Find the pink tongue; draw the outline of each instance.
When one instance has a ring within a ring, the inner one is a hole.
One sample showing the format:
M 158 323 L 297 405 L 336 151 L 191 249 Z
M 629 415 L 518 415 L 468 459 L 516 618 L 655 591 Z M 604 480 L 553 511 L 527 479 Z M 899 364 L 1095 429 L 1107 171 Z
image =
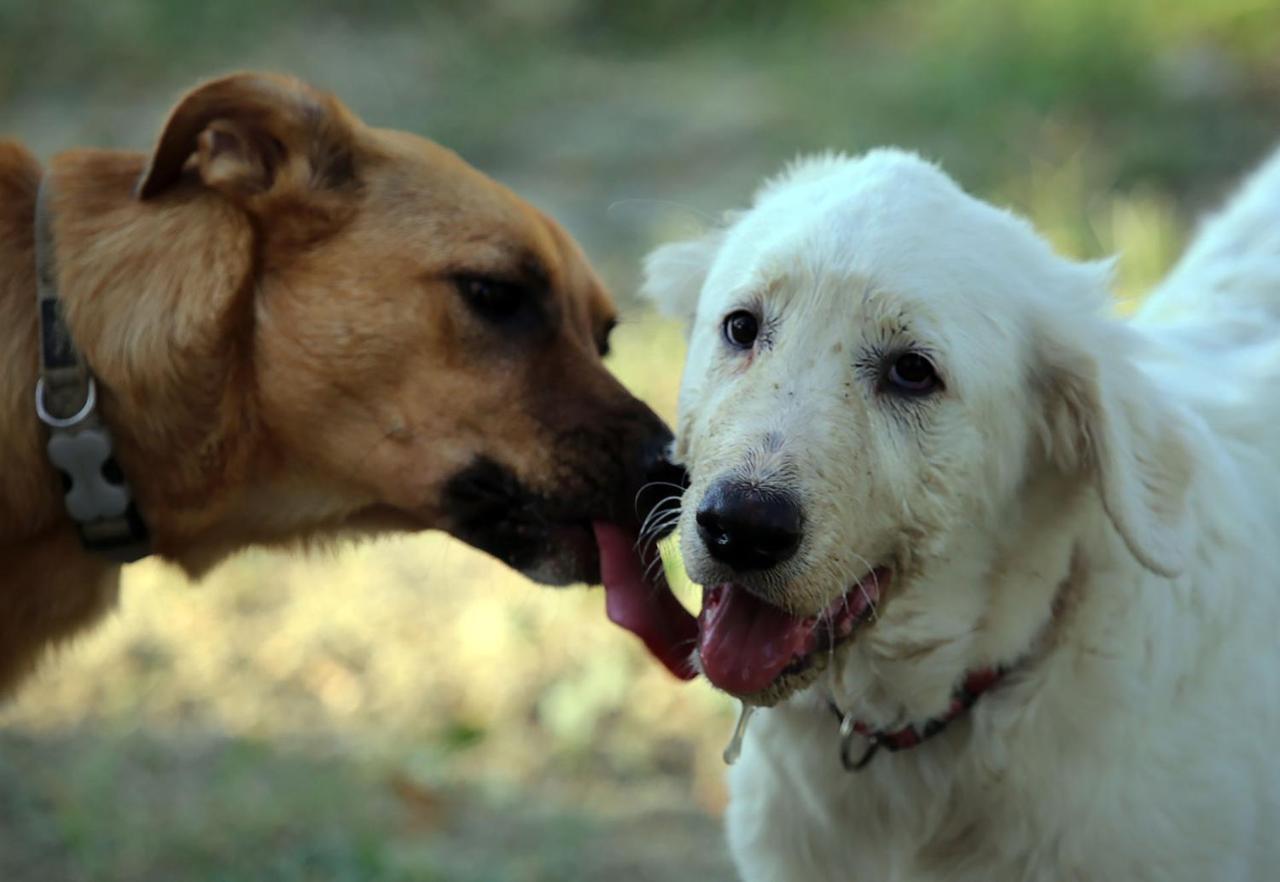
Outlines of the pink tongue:
M 770 686 L 790 663 L 813 649 L 815 621 L 797 619 L 776 606 L 766 603 L 733 583 L 705 589 L 703 609 L 699 618 L 700 629 L 699 650 L 703 671 L 711 682 L 727 692 L 742 695 L 758 692 Z
M 593 526 L 600 557 L 601 575 L 606 593 L 606 611 L 610 620 L 640 637 L 650 652 L 680 679 L 689 680 L 697 675 L 692 663 L 692 652 L 698 638 L 697 621 L 678 601 L 667 584 L 660 565 L 654 564 L 655 579 L 651 581 L 645 577 L 645 568 L 652 563 L 658 552 L 652 544 L 637 552 L 635 535 L 612 523 L 594 522 Z

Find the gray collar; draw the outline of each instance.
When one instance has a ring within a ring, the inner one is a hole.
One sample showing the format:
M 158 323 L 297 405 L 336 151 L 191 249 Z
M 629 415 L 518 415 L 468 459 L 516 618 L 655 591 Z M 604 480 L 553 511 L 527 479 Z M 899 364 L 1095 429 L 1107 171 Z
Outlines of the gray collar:
M 37 416 L 50 430 L 46 448 L 50 462 L 64 477 L 66 510 L 76 525 L 85 549 L 119 563 L 133 562 L 151 554 L 149 531 L 133 500 L 131 491 L 115 458 L 112 439 L 98 412 L 96 380 L 77 347 L 63 318 L 58 292 L 55 250 L 50 203 L 50 185 L 47 175 L 40 184 L 35 217 L 35 245 L 40 345 L 40 373 L 34 396 Z

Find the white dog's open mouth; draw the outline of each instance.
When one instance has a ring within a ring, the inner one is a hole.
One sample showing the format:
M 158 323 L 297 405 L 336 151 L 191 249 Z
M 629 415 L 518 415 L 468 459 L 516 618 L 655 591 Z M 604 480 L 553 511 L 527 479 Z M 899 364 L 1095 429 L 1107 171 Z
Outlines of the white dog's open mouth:
M 850 637 L 860 623 L 870 618 L 890 578 L 890 571 L 880 567 L 863 578 L 819 615 L 799 618 L 731 582 L 704 588 L 704 605 L 699 618 L 698 646 L 702 671 L 714 685 L 739 697 L 769 695 L 774 700 L 783 696 L 772 694 L 782 681 L 801 680 L 816 659 Z

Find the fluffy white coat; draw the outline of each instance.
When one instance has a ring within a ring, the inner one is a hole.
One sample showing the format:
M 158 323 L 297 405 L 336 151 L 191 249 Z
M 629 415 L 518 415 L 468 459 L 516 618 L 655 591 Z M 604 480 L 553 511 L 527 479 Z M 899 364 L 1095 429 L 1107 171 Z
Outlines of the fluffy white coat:
M 752 588 L 795 613 L 820 611 L 876 565 L 895 572 L 875 619 L 837 652 L 817 684 L 754 718 L 732 780 L 727 832 L 736 866 L 747 882 L 1078 880 L 1280 880 L 1280 157 L 1271 159 L 1201 233 L 1167 282 L 1126 322 L 1108 312 L 1108 266 L 1075 264 L 1056 255 L 1025 222 L 964 194 L 936 166 L 889 149 L 856 158 L 824 156 L 801 161 L 759 190 L 751 207 L 700 239 L 663 246 L 648 258 L 645 291 L 658 305 L 690 322 L 690 353 L 683 382 L 678 446 L 692 477 L 681 528 L 686 567 L 703 584 L 728 578 L 700 545 L 692 516 L 708 484 L 730 470 L 802 497 L 808 526 L 798 557 Z M 1011 667 L 1009 677 L 941 735 L 912 750 L 880 755 L 859 774 L 843 771 L 831 702 L 873 725 L 890 727 L 940 714 L 964 672 L 995 663 Z M 927 352 L 946 385 L 927 401 L 891 401 L 875 384 L 878 361 L 906 348 Z M 746 357 L 724 345 L 723 318 L 741 307 L 761 315 L 761 341 Z

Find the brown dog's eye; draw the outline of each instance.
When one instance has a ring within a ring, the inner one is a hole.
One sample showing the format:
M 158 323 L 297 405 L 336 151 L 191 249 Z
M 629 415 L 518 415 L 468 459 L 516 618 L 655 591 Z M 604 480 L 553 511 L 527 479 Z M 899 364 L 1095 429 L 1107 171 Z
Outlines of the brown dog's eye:
M 724 320 L 723 331 L 726 341 L 732 346 L 739 349 L 748 349 L 753 346 L 759 332 L 759 323 L 755 315 L 745 310 L 738 310 L 729 314 Z
M 923 396 L 935 391 L 942 385 L 933 363 L 925 356 L 917 352 L 906 352 L 899 355 L 889 363 L 884 376 L 884 382 L 889 391 L 908 396 Z
M 460 292 L 471 308 L 483 317 L 491 321 L 501 321 L 515 316 L 525 304 L 527 299 L 524 286 L 514 283 L 479 277 L 464 277 L 456 280 Z
M 606 357 L 611 353 L 611 344 L 610 340 L 613 331 L 617 325 L 617 318 L 608 320 L 605 326 L 604 330 L 597 343 L 598 352 L 602 359 Z

